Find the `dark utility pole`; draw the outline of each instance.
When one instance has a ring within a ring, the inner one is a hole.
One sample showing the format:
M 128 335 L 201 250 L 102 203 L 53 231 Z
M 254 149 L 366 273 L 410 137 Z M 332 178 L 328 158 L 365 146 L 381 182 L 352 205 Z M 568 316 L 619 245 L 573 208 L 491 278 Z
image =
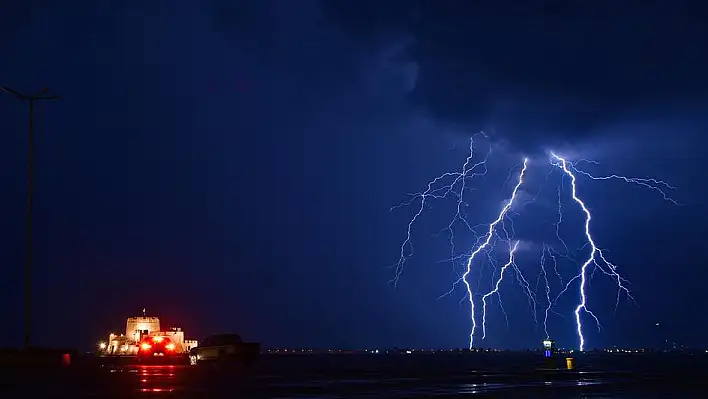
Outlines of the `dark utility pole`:
M 26 349 L 30 349 L 31 343 L 32 319 L 32 214 L 33 192 L 34 134 L 34 107 L 35 101 L 44 100 L 55 100 L 61 97 L 47 94 L 49 90 L 46 88 L 34 95 L 25 95 L 9 88 L 0 86 L 0 92 L 5 92 L 11 94 L 20 100 L 27 101 L 29 106 L 28 133 L 28 153 L 27 166 L 28 176 L 26 222 L 26 248 L 25 271 L 25 331 L 24 344 Z

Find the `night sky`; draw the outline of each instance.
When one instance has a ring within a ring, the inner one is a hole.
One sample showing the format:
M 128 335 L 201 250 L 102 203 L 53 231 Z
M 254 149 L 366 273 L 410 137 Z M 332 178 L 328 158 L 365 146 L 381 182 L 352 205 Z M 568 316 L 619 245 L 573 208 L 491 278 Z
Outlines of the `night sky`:
M 677 1 L 461 1 L 168 0 L 124 1 L 0 1 L 0 84 L 29 93 L 47 86 L 63 99 L 37 104 L 34 343 L 88 348 L 112 331 L 123 331 L 127 316 L 139 315 L 144 307 L 167 324 L 182 326 L 194 339 L 213 332 L 234 332 L 270 347 L 467 347 L 470 321 L 462 290 L 437 301 L 455 280 L 447 238 L 435 234 L 447 225 L 455 207 L 449 200 L 436 203 L 414 230 L 415 255 L 407 264 L 396 289 L 390 283 L 413 208 L 390 209 L 438 175 L 462 167 L 471 135 L 484 129 L 493 145 L 488 174 L 469 195 L 474 223 L 489 223 L 511 190 L 506 177 L 523 156 L 530 156 L 535 194 L 549 169 L 544 151 L 555 148 L 575 157 L 600 161 L 586 169 L 599 175 L 614 173 L 663 179 L 677 187 L 673 195 L 683 206 L 670 205 L 655 192 L 613 181 L 579 181 L 579 189 L 593 212 L 593 229 L 598 243 L 630 282 L 637 306 L 623 299 L 614 313 L 616 290 L 607 276 L 594 276 L 591 303 L 604 325 L 601 334 L 588 323 L 588 347 L 654 345 L 665 337 L 685 345 L 701 346 L 708 331 L 706 284 L 705 144 L 708 119 L 707 9 L 701 2 Z M 21 345 L 23 336 L 23 286 L 27 107 L 8 94 L 0 94 L 0 206 L 0 262 L 3 272 L 0 345 Z M 522 293 L 512 279 L 502 287 L 510 328 L 495 306 L 483 346 L 510 348 L 537 346 L 544 334 L 533 322 Z M 529 245 L 517 262 L 535 284 L 538 271 L 539 245 L 546 239 L 560 175 L 554 174 L 537 202 L 520 211 L 518 233 Z M 561 346 L 577 346 L 572 315 L 577 289 L 573 288 L 550 319 L 551 333 Z M 568 201 L 568 245 L 582 247 L 581 216 Z M 475 242 L 461 232 L 455 245 L 465 251 Z

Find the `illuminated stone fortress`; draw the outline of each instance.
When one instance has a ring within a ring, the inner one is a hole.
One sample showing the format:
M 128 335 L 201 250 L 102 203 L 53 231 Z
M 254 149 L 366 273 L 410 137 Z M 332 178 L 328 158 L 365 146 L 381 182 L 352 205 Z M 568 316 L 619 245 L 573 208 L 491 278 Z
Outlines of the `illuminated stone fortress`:
M 180 353 L 188 352 L 192 348 L 197 346 L 198 342 L 195 340 L 186 340 L 184 332 L 178 327 L 174 327 L 164 331 L 161 329 L 159 317 L 145 316 L 145 308 L 142 316 L 132 317 L 127 318 L 125 333 L 119 334 L 111 333 L 108 338 L 107 342 L 103 342 L 99 343 L 99 350 L 102 355 L 136 355 L 138 350 L 138 343 L 147 337 L 154 337 L 159 336 L 169 338 L 171 342 L 175 344 L 176 351 Z

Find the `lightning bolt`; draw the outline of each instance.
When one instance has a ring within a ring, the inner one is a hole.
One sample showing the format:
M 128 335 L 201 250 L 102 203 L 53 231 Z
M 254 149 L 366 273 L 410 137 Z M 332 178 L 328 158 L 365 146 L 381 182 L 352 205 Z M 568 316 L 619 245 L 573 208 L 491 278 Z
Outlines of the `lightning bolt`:
M 577 168 L 577 164 L 572 164 L 568 162 L 569 168 L 575 171 L 576 173 L 581 174 L 593 180 L 620 180 L 627 183 L 645 187 L 661 194 L 664 200 L 675 205 L 682 205 L 667 194 L 665 189 L 671 190 L 675 190 L 676 188 L 661 180 L 650 178 L 643 178 L 629 177 L 613 174 L 605 176 L 595 176 Z
M 587 301 L 587 268 L 592 264 L 597 267 L 606 274 L 615 277 L 619 288 L 617 298 L 617 304 L 619 303 L 620 295 L 623 290 L 628 297 L 634 300 L 629 290 L 623 284 L 626 280 L 617 273 L 615 265 L 606 260 L 601 249 L 597 247 L 590 230 L 590 223 L 592 219 L 591 213 L 583 201 L 579 198 L 577 193 L 576 176 L 571 170 L 572 166 L 564 159 L 552 152 L 552 164 L 559 167 L 570 178 L 571 186 L 571 197 L 581 208 L 585 215 L 585 221 L 584 225 L 585 235 L 590 248 L 590 253 L 588 257 L 581 267 L 579 274 L 568 282 L 565 291 L 570 283 L 575 280 L 580 279 L 580 286 L 579 290 L 580 302 L 577 306 L 574 312 L 575 316 L 577 333 L 579 340 L 579 350 L 583 351 L 585 347 L 585 339 L 583 333 L 583 328 L 581 318 L 581 312 L 588 314 L 594 319 L 599 329 L 600 323 L 596 315 L 588 308 Z
M 551 285 L 548 281 L 548 273 L 546 273 L 546 252 L 553 260 L 553 265 L 555 269 L 556 262 L 555 258 L 549 248 L 544 244 L 541 253 L 541 275 L 545 284 L 546 304 L 546 308 L 543 313 L 543 331 L 546 335 L 546 339 L 550 339 L 551 335 L 548 332 L 548 314 L 551 310 L 552 305 L 553 307 L 553 302 L 551 302 Z
M 465 271 L 460 280 L 465 284 L 467 291 L 467 298 L 470 303 L 471 315 L 470 313 L 472 327 L 471 327 L 469 348 L 473 350 L 474 334 L 477 326 L 476 324 L 474 298 L 472 289 L 468 280 L 468 277 L 471 272 L 473 262 L 479 253 L 489 247 L 495 231 L 496 226 L 503 220 L 513 204 L 517 196 L 518 191 L 523 182 L 524 175 L 526 171 L 529 158 L 525 158 L 519 176 L 518 180 L 513 190 L 510 198 L 504 206 L 495 220 L 490 224 L 487 232 L 478 242 L 477 248 L 470 254 L 467 260 Z
M 516 251 L 518 247 L 519 241 L 516 241 L 510 248 L 509 253 L 509 257 L 507 263 L 503 265 L 500 271 L 499 278 L 497 279 L 493 290 L 487 293 L 482 296 L 483 309 L 482 314 L 482 339 L 486 339 L 486 320 L 487 298 L 495 294 L 499 295 L 499 288 L 504 276 L 504 273 L 508 267 L 510 267 L 514 262 L 514 256 Z
M 464 197 L 468 181 L 472 178 L 486 174 L 486 162 L 491 152 L 491 146 L 482 160 L 474 162 L 476 153 L 475 148 L 475 138 L 479 135 L 488 138 L 485 133 L 481 132 L 470 138 L 469 154 L 460 172 L 446 172 L 429 182 L 425 190 L 414 194 L 410 194 L 411 200 L 394 206 L 391 210 L 410 205 L 417 200 L 420 200 L 418 209 L 411 219 L 408 224 L 406 237 L 400 248 L 400 256 L 396 268 L 394 278 L 390 281 L 396 286 L 404 269 L 405 264 L 414 254 L 412 243 L 412 228 L 425 209 L 429 200 L 446 198 L 450 196 L 458 197 L 457 212 L 445 230 L 449 232 L 449 239 L 452 249 L 451 258 L 454 258 L 454 226 L 457 222 L 461 222 L 474 232 L 474 227 L 469 225 L 464 215 L 464 208 L 466 204 Z M 455 190 L 458 185 L 460 190 Z M 447 180 L 450 183 L 444 184 Z
M 405 239 L 401 245 L 399 258 L 392 284 L 397 285 L 407 261 L 413 256 L 412 233 L 415 224 L 428 205 L 429 201 L 456 197 L 456 211 L 450 222 L 440 233 L 447 233 L 451 250 L 449 261 L 456 265 L 462 262 L 464 270 L 453 284 L 450 290 L 438 298 L 450 295 L 462 282 L 465 287 L 465 294 L 461 301 L 469 301 L 471 327 L 469 335 L 469 349 L 473 348 L 475 334 L 478 329 L 475 305 L 475 291 L 480 291 L 482 272 L 474 290 L 469 282 L 473 264 L 482 269 L 488 262 L 492 269 L 492 289 L 481 296 L 482 308 L 481 322 L 482 340 L 487 337 L 487 310 L 490 298 L 495 295 L 508 324 L 508 319 L 501 300 L 500 288 L 509 269 L 513 270 L 517 281 L 528 298 L 535 322 L 538 323 L 536 295 L 542 280 L 544 285 L 545 306 L 543 312 L 543 330 L 546 340 L 550 338 L 548 323 L 550 313 L 565 317 L 554 311 L 554 306 L 561 296 L 577 284 L 579 288 L 579 301 L 574 311 L 575 321 L 580 351 L 585 351 L 586 341 L 583 332 L 583 316 L 592 317 L 599 331 L 601 327 L 599 319 L 590 308 L 588 302 L 588 281 L 598 270 L 613 279 L 617 283 L 616 311 L 623 292 L 629 300 L 635 301 L 628 287 L 628 281 L 617 272 L 617 266 L 609 261 L 597 245 L 591 229 L 592 214 L 578 193 L 578 176 L 593 180 L 619 180 L 631 184 L 645 187 L 660 193 L 667 202 L 679 205 L 667 192 L 676 188 L 658 179 L 629 177 L 618 175 L 595 176 L 577 167 L 582 162 L 597 166 L 598 162 L 581 159 L 573 163 L 552 152 L 550 154 L 550 170 L 546 177 L 546 182 L 554 170 L 560 170 L 562 178 L 557 189 L 557 217 L 554 223 L 556 245 L 563 248 L 557 251 L 554 246 L 544 243 L 541 251 L 540 268 L 535 290 L 532 290 L 516 261 L 520 243 L 518 239 L 514 240 L 514 217 L 519 215 L 518 209 L 534 201 L 541 195 L 542 187 L 531 201 L 517 204 L 518 194 L 526 176 L 529 159 L 524 158 L 515 184 L 509 198 L 491 223 L 473 226 L 468 222 L 466 210 L 468 206 L 465 195 L 473 178 L 486 175 L 488 158 L 491 153 L 491 145 L 486 153 L 479 159 L 475 137 L 489 138 L 482 132 L 470 138 L 469 153 L 459 172 L 446 172 L 430 181 L 422 192 L 410 194 L 411 199 L 390 209 L 410 205 L 417 201 L 418 207 L 408 224 Z M 570 181 L 570 196 L 583 212 L 585 244 L 579 249 L 571 253 L 561 231 L 563 221 L 563 194 L 565 181 Z M 455 255 L 455 226 L 460 223 L 473 233 L 472 251 Z M 505 242 L 509 245 L 507 262 L 501 268 L 492 254 L 496 243 Z M 575 264 L 579 272 L 566 281 L 558 270 L 560 258 Z M 562 288 L 552 301 L 549 273 L 552 269 Z M 581 265 L 576 256 L 587 247 L 589 251 Z M 510 170 L 505 183 L 511 180 L 518 166 Z M 480 226 L 484 226 L 484 231 L 476 232 Z

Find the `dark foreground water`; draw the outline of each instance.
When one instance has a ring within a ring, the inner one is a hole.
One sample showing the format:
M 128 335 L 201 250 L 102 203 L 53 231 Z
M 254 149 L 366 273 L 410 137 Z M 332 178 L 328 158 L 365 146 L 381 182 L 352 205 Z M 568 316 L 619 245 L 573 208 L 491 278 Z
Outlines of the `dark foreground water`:
M 0 371 L 0 398 L 120 398 L 143 397 L 202 398 L 374 398 L 469 397 L 563 398 L 708 398 L 708 354 L 688 355 L 605 354 L 576 356 L 576 371 L 543 371 L 537 354 L 508 354 L 445 354 L 264 356 L 259 364 L 250 369 L 206 367 L 192 368 L 185 365 L 153 365 L 109 364 L 104 361 L 76 364 L 68 368 L 34 369 L 3 367 Z M 565 366 L 562 357 L 557 366 Z

